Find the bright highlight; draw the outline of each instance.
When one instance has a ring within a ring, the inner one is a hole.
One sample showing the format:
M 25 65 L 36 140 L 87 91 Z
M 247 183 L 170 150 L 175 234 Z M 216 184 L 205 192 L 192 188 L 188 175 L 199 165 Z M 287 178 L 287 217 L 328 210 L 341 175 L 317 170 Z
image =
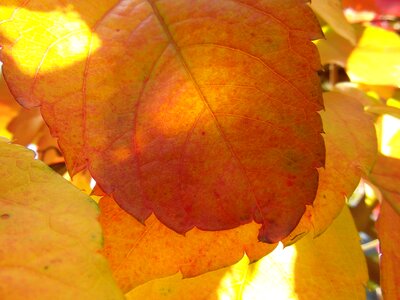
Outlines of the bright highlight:
M 46 72 L 64 68 L 86 59 L 89 52 L 93 52 L 100 47 L 101 43 L 100 39 L 95 35 L 80 16 L 72 7 L 60 8 L 56 10 L 48 12 L 33 11 L 24 8 L 6 7 L 2 7 L 0 11 L 0 20 L 4 20 L 0 23 L 0 34 L 10 41 L 16 41 L 11 45 L 7 45 L 4 49 L 5 54 L 13 59 L 23 73 L 32 76 L 37 76 L 39 72 Z

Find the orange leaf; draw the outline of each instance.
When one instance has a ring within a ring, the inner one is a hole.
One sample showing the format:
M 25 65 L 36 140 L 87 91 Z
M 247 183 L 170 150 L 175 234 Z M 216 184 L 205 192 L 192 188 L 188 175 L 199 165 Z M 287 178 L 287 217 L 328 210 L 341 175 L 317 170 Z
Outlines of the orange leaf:
M 377 154 L 377 147 L 376 136 L 373 119 L 363 111 L 363 107 L 358 100 L 344 94 L 336 92 L 324 93 L 324 99 L 326 110 L 321 114 L 323 119 L 325 133 L 326 155 L 326 165 L 325 169 L 320 169 L 320 178 L 319 187 L 314 205 L 314 234 L 318 235 L 324 231 L 331 223 L 334 218 L 338 215 L 345 203 L 344 197 L 348 197 L 353 193 L 359 182 L 361 177 L 369 174 Z
M 254 221 L 261 224 L 259 240 L 274 242 L 286 237 L 297 225 L 306 208 L 314 200 L 318 183 L 318 168 L 324 165 L 324 151 L 321 120 L 317 112 L 323 107 L 317 73 L 320 64 L 315 46 L 309 40 L 321 37 L 320 27 L 306 1 L 207 0 L 145 1 L 68 1 L 69 5 L 60 5 L 58 1 L 29 1 L 17 7 L 18 1 L 3 1 L 0 30 L 5 74 L 15 96 L 25 106 L 41 106 L 42 113 L 64 152 L 68 168 L 73 174 L 88 167 L 94 179 L 107 194 L 111 194 L 123 208 L 143 223 L 152 212 L 167 226 L 180 233 L 186 232 L 195 226 L 205 230 L 219 230 L 231 228 Z
M 379 156 L 371 174 L 370 179 L 380 190 L 383 196 L 381 208 L 377 225 L 378 234 L 380 242 L 381 260 L 381 283 L 384 299 L 400 299 L 400 255 L 398 247 L 400 244 L 400 160 L 383 156 Z
M 14 142 L 19 144 L 25 146 L 33 142 L 38 135 L 42 127 L 46 126 L 42 118 L 38 109 L 30 110 L 25 109 L 21 109 L 18 115 L 9 123 L 7 127 L 8 131 L 12 133 Z
M 400 266 L 400 256 L 398 246 L 400 243 L 400 217 L 399 212 L 394 210 L 392 206 L 388 202 L 384 200 L 380 209 L 380 214 L 377 223 L 377 229 L 380 242 L 380 250 L 381 254 L 380 259 L 380 263 L 381 273 L 380 278 L 382 291 L 385 299 L 400 299 L 400 274 L 399 270 Z M 397 203 L 400 207 L 400 197 L 398 197 Z
M 32 152 L 20 146 L 8 144 L 4 139 L 0 139 L 0 293 L 0 299 L 14 300 L 25 299 L 122 299 L 123 296 L 114 281 L 106 260 L 98 252 L 101 246 L 102 239 L 100 227 L 97 221 L 98 210 L 94 201 L 74 187 L 40 161 L 34 160 Z
M 17 114 L 20 108 L 14 98 L 11 94 L 4 80 L 3 75 L 0 70 L 0 136 L 5 136 L 3 137 L 11 138 L 11 133 L 5 129 L 9 123 Z
M 328 300 L 337 299 L 365 299 L 365 287 L 368 277 L 366 262 L 359 243 L 359 237 L 350 213 L 346 206 L 329 229 L 316 239 L 311 236 L 306 237 L 294 245 L 284 248 L 278 247 L 271 253 L 255 263 L 249 265 L 249 261 L 246 256 L 238 263 L 233 266 L 204 274 L 194 278 L 186 278 L 182 279 L 180 274 L 151 281 L 132 290 L 126 295 L 127 299 L 139 299 L 154 300 L 163 299 L 168 300 L 189 299 L 193 300 L 230 299 L 255 300 L 320 299 Z
M 104 229 L 105 254 L 109 261 L 117 280 L 124 291 L 148 280 L 173 274 L 180 270 L 184 277 L 190 277 L 230 265 L 238 261 L 245 250 L 251 261 L 255 261 L 271 251 L 276 245 L 267 246 L 254 241 L 259 226 L 253 223 L 230 230 L 217 232 L 206 232 L 196 229 L 191 230 L 184 236 L 179 235 L 165 227 L 153 216 L 146 222 L 146 228 L 117 206 L 111 198 L 103 198 L 100 202 L 100 222 Z M 339 93 L 324 93 L 326 110 L 322 115 L 326 132 L 324 136 L 327 149 L 326 169 L 320 169 L 320 180 L 316 199 L 313 208 L 309 207 L 309 212 L 291 235 L 283 241 L 285 245 L 292 244 L 310 230 L 314 230 L 313 235 L 319 235 L 325 231 L 342 209 L 345 203 L 344 197 L 350 195 L 356 187 L 362 175 L 368 173 L 376 156 L 376 142 L 373 121 L 363 110 L 362 106 L 358 101 Z M 151 267 L 157 264 L 157 268 Z
M 40 159 L 48 165 L 52 165 L 62 163 L 65 161 L 60 150 L 56 139 L 52 137 L 49 131 L 49 129 L 45 124 L 41 129 L 35 142 L 37 146 L 37 151 Z
M 105 197 L 100 200 L 99 205 L 101 210 L 100 221 L 103 227 L 104 239 L 104 254 L 110 263 L 114 276 L 122 290 L 126 292 L 136 286 L 152 279 L 163 277 L 174 274 L 180 271 L 184 277 L 192 277 L 213 270 L 234 264 L 246 253 L 253 262 L 272 250 L 277 246 L 257 242 L 257 232 L 260 226 L 254 223 L 241 226 L 231 230 L 211 232 L 193 229 L 183 236 L 169 229 L 152 216 L 146 222 L 146 226 L 144 226 L 124 211 L 110 198 Z
M 173 274 L 180 270 L 184 277 L 190 277 L 230 265 L 238 261 L 245 251 L 251 261 L 258 260 L 272 250 L 276 245 L 269 246 L 255 242 L 259 226 L 253 223 L 229 230 L 216 232 L 205 232 L 194 228 L 182 236 L 168 229 L 153 216 L 146 222 L 146 228 L 125 212 L 110 198 L 103 198 L 100 202 L 101 213 L 100 222 L 104 229 L 105 254 L 109 261 L 115 277 L 124 291 L 148 280 Z M 325 231 L 342 209 L 345 203 L 344 197 L 350 195 L 357 185 L 362 174 L 368 173 L 376 154 L 376 142 L 373 121 L 364 112 L 362 106 L 355 100 L 339 93 L 325 93 L 326 111 L 322 115 L 326 129 L 325 140 L 327 148 L 327 160 L 326 169 L 320 169 L 320 179 L 317 197 L 314 203 L 314 208 L 310 207 L 297 228 L 283 243 L 287 245 L 292 244 L 309 231 L 314 230 L 313 234 L 318 235 Z

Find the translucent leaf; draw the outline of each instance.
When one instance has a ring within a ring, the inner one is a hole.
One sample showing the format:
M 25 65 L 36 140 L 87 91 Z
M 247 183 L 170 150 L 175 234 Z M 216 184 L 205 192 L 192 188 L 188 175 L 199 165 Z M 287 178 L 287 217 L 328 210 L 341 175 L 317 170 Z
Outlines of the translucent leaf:
M 102 243 L 101 229 L 97 221 L 98 210 L 94 201 L 71 185 L 40 161 L 34 160 L 32 152 L 20 146 L 12 145 L 1 139 L 0 144 L 0 260 L 0 298 L 10 300 L 17 299 L 119 299 L 123 298 L 113 279 L 105 258 L 98 253 Z

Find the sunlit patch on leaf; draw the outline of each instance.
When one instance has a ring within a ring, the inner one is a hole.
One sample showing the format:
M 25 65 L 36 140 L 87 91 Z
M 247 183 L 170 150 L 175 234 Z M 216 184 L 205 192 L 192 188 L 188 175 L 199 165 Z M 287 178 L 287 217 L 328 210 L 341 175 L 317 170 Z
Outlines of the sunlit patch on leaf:
M 391 85 L 400 87 L 400 36 L 394 32 L 392 32 L 372 26 L 366 28 L 355 49 L 349 57 L 347 67 L 347 73 L 352 81 L 374 85 Z
M 104 192 L 114 197 L 121 207 L 143 222 L 153 213 L 167 226 L 182 234 L 195 227 L 205 230 L 219 230 L 230 229 L 254 221 L 262 225 L 259 236 L 262 241 L 273 243 L 285 238 L 297 225 L 306 209 L 314 200 L 318 183 L 318 168 L 324 165 L 325 151 L 323 142 L 321 120 L 317 112 L 323 108 L 317 71 L 320 67 L 317 50 L 311 40 L 321 38 L 321 30 L 315 17 L 305 1 L 290 0 L 286 1 L 225 0 L 217 1 L 98 1 L 93 5 L 86 1 L 69 1 L 67 6 L 54 1 L 7 2 L 3 0 L 0 43 L 4 46 L 4 62 L 7 81 L 18 101 L 26 106 L 41 106 L 41 112 L 64 153 L 66 164 L 71 174 L 87 169 Z
M 127 299 L 147 299 L 151 300 L 166 299 L 170 300 L 185 299 L 189 295 L 192 300 L 217 299 L 233 299 L 256 300 L 272 299 L 276 300 L 299 299 L 363 299 L 365 295 L 365 287 L 368 277 L 366 263 L 358 241 L 358 234 L 348 209 L 346 206 L 343 211 L 328 230 L 315 240 L 310 236 L 304 238 L 294 245 L 284 248 L 278 246 L 274 251 L 257 262 L 249 265 L 249 260 L 246 256 L 234 266 L 207 273 L 197 277 L 182 279 L 181 274 L 151 281 L 134 289 L 127 294 Z
M 43 73 L 56 71 L 69 66 L 86 59 L 89 51 L 94 51 L 101 46 L 101 42 L 96 34 L 92 34 L 91 30 L 86 23 L 74 9 L 73 5 L 60 6 L 50 11 L 34 11 L 28 8 L 9 5 L 0 7 L 0 33 L 7 42 L 1 46 L 4 46 L 3 57 L 4 61 L 11 59 L 24 74 L 36 77 Z M 29 48 L 29 59 L 25 56 Z

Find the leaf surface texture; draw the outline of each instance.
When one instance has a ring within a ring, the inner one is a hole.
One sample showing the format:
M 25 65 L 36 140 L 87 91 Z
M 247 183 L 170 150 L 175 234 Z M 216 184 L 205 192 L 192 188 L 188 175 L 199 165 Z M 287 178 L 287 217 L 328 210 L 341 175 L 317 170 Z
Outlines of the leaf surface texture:
M 0 143 L 0 259 L 0 299 L 98 299 L 111 300 L 124 299 L 112 276 L 108 264 L 103 256 L 98 253 L 102 243 L 101 229 L 97 220 L 98 210 L 94 201 L 67 182 L 43 163 L 33 158 L 33 153 L 21 146 L 13 145 L 1 138 Z
M 324 300 L 337 299 L 365 299 L 365 285 L 368 279 L 367 267 L 364 256 L 359 246 L 358 234 L 349 211 L 346 206 L 329 229 L 316 239 L 310 235 L 291 246 L 285 248 L 279 247 L 257 262 L 249 265 L 249 261 L 246 256 L 238 263 L 231 267 L 207 273 L 197 277 L 182 279 L 180 274 L 152 281 L 134 289 L 126 295 L 128 300 L 145 298 L 151 300 L 166 299 L 170 300 L 187 299 L 188 294 L 194 300 L 234 299 L 255 300 L 274 299 L 278 300 L 297 299 L 320 299 Z
M 143 223 L 152 213 L 167 226 L 182 234 L 194 227 L 205 230 L 220 230 L 233 228 L 254 221 L 261 224 L 259 239 L 271 243 L 286 237 L 297 225 L 306 208 L 314 200 L 318 183 L 318 168 L 323 166 L 325 154 L 321 120 L 317 112 L 323 108 L 317 71 L 320 67 L 317 50 L 310 40 L 321 37 L 321 30 L 315 17 L 305 1 L 208 0 L 94 1 L 16 1 L 2 0 L 0 32 L 6 78 L 17 101 L 28 107 L 41 105 L 41 111 L 53 134 L 58 137 L 68 168 L 72 174 L 87 168 L 102 189 L 115 198 L 119 205 Z

